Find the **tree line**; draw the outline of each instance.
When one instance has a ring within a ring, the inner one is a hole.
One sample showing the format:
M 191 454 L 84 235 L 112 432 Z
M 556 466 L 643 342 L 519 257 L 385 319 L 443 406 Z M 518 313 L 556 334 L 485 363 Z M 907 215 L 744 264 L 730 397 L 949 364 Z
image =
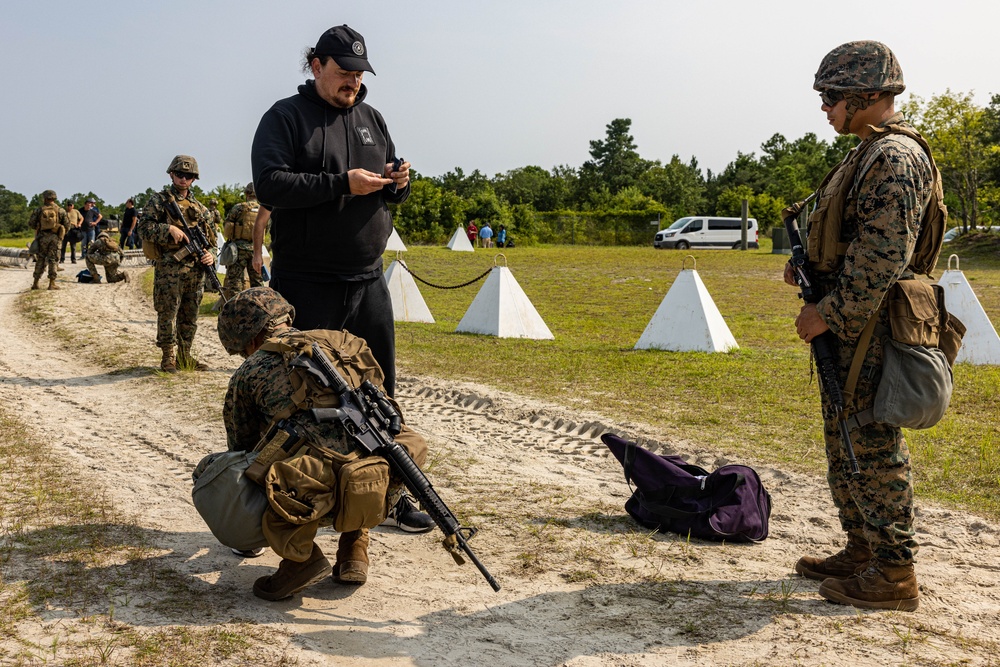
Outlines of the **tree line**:
M 524 166 L 490 178 L 476 169 L 467 175 L 460 167 L 434 178 L 411 171 L 411 194 L 405 203 L 393 206 L 394 224 L 407 243 L 443 244 L 460 225 L 489 222 L 495 230 L 502 224 L 519 244 L 544 243 L 609 244 L 649 244 L 655 228 L 687 215 L 740 216 L 743 198 L 764 233 L 779 223 L 782 208 L 809 195 L 856 142 L 856 137 L 840 135 L 830 143 L 810 133 L 791 141 L 778 132 L 761 145 L 759 153 L 740 153 L 719 173 L 701 169 L 695 156 L 684 162 L 676 153 L 668 161 L 642 159 L 631 133 L 631 119 L 619 117 L 606 126 L 605 137 L 590 141 L 590 159 L 578 167 L 560 165 L 547 170 L 539 166 Z M 901 108 L 930 144 L 944 181 L 945 197 L 953 221 L 965 228 L 1000 224 L 1000 95 L 994 95 L 986 107 L 975 105 L 972 93 L 947 92 L 927 100 L 912 95 Z M 29 199 L 0 185 L 0 236 L 26 232 L 29 212 L 42 201 L 39 193 Z M 216 198 L 223 213 L 242 199 L 242 184 L 220 185 L 206 192 L 196 185 L 193 189 L 200 201 Z M 125 204 L 110 205 L 93 192 L 77 193 L 66 199 L 80 207 L 87 197 L 94 197 L 105 217 L 121 213 Z M 138 208 L 156 191 L 150 188 L 134 197 Z

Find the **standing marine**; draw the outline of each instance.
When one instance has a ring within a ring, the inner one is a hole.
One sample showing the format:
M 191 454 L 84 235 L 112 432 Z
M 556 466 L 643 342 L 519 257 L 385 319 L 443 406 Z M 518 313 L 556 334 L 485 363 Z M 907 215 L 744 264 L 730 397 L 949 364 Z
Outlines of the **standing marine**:
M 824 57 L 815 76 L 814 88 L 820 93 L 822 110 L 837 133 L 856 135 L 861 141 L 825 179 L 817 193 L 817 203 L 809 218 L 809 267 L 824 297 L 817 303 L 804 305 L 795 321 L 798 335 L 806 344 L 829 329 L 838 343 L 837 371 L 843 388 L 857 347 L 863 346 L 865 325 L 874 318 L 874 333 L 863 353 L 863 364 L 847 413 L 856 416 L 872 407 L 883 370 L 883 338 L 889 334 L 887 295 L 897 281 L 913 278 L 911 263 L 922 223 L 927 220 L 933 191 L 938 185 L 929 146 L 894 107 L 894 97 L 904 90 L 903 73 L 891 49 L 876 41 L 855 41 L 838 46 Z M 852 475 L 839 432 L 836 412 L 825 389 L 821 393 L 829 484 L 847 544 L 842 551 L 825 558 L 803 556 L 794 567 L 802 576 L 822 581 L 818 593 L 828 600 L 857 607 L 914 611 L 919 597 L 913 562 L 919 548 L 914 536 L 914 503 L 910 455 L 901 428 L 874 422 L 857 426 L 850 432 L 861 474 Z M 790 266 L 785 269 L 785 281 L 794 285 Z
M 207 366 L 193 358 L 192 348 L 197 326 L 198 313 L 203 294 L 204 271 L 199 264 L 214 265 L 216 259 L 208 249 L 199 257 L 186 252 L 185 245 L 190 241 L 180 222 L 167 212 L 168 202 L 175 201 L 186 220 L 186 226 L 200 227 L 213 251 L 215 246 L 215 235 L 208 209 L 194 198 L 191 187 L 200 174 L 195 158 L 187 155 L 176 155 L 169 165 L 167 171 L 171 178 L 171 185 L 160 192 L 151 195 L 139 221 L 139 231 L 146 257 L 154 260 L 153 302 L 157 315 L 156 345 L 162 349 L 161 368 L 164 372 L 176 372 L 179 364 L 183 367 L 206 371 Z
M 235 260 L 227 265 L 223 290 L 225 299 L 229 301 L 236 293 L 248 288 L 244 276 L 249 275 L 249 287 L 259 287 L 263 285 L 262 274 L 253 266 L 254 247 L 253 243 L 255 223 L 261 206 L 257 201 L 253 183 L 249 182 L 244 189 L 245 201 L 236 204 L 227 215 L 223 227 L 223 236 L 226 242 L 234 245 L 236 252 Z
M 61 242 L 69 227 L 69 222 L 66 212 L 56 203 L 57 195 L 53 190 L 46 190 L 42 193 L 43 205 L 33 211 L 29 219 L 29 227 L 35 230 L 35 236 L 38 246 L 38 250 L 35 256 L 32 290 L 39 290 L 39 281 L 47 266 L 49 282 L 48 290 L 55 290 L 60 289 L 56 282 Z

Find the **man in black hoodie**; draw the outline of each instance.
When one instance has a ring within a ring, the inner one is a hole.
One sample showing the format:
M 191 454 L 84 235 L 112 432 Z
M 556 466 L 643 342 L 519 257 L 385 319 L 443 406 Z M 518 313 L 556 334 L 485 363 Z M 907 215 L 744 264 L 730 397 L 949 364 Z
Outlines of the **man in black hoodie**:
M 296 324 L 304 329 L 347 330 L 366 341 L 385 375 L 384 390 L 393 397 L 395 388 L 395 337 L 391 299 L 382 275 L 382 257 L 393 226 L 387 204 L 404 202 L 409 193 L 409 162 L 398 160 L 386 124 L 380 113 L 364 102 L 368 90 L 362 83 L 364 72 L 372 72 L 363 36 L 346 25 L 328 29 L 305 55 L 304 69 L 315 77 L 299 87 L 296 95 L 276 102 L 262 117 L 254 138 L 251 155 L 253 180 L 260 203 L 271 211 L 271 286 L 296 308 Z M 430 517 L 401 502 L 391 509 L 389 523 L 409 532 L 422 532 L 434 526 Z
M 375 73 L 368 62 L 364 37 L 346 25 L 328 29 L 306 54 L 305 68 L 315 78 L 298 87 L 298 94 L 275 103 L 261 118 L 251 149 L 253 179 L 260 202 L 272 210 L 272 286 L 296 308 L 298 322 L 307 329 L 345 329 L 365 339 L 386 375 L 385 390 L 392 396 L 395 388 L 395 343 L 391 301 L 382 277 L 382 255 L 393 226 L 386 202 L 401 203 L 409 194 L 409 163 L 403 162 L 394 170 L 395 148 L 381 114 L 363 101 L 368 91 L 361 82 L 365 71 Z

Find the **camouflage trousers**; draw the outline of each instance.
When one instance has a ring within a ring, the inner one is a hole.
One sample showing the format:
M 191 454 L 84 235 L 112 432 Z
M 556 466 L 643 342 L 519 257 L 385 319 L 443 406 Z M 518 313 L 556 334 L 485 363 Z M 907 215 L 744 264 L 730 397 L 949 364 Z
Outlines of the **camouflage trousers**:
M 262 274 L 254 270 L 252 264 L 253 251 L 251 243 L 244 241 L 236 241 L 237 259 L 232 265 L 226 267 L 226 271 L 223 289 L 226 300 L 230 299 L 237 293 L 248 288 L 244 275 L 249 275 L 249 287 L 256 287 L 263 286 Z
M 893 564 L 911 564 L 919 548 L 914 538 L 914 504 L 911 466 L 908 448 L 901 429 L 883 424 L 873 423 L 851 431 L 850 435 L 860 471 L 857 477 L 852 476 L 834 410 L 824 392 L 822 398 L 825 443 L 828 462 L 828 479 L 834 503 L 838 509 L 840 521 L 845 532 L 866 539 L 878 558 Z M 882 336 L 889 332 L 881 323 L 876 329 L 859 378 L 850 412 L 855 413 L 872 407 L 882 371 Z M 853 348 L 840 350 L 840 380 L 843 386 L 853 355 Z
M 155 266 L 153 294 L 154 307 L 157 313 L 157 330 L 156 345 L 161 348 L 179 345 L 189 348 L 193 342 L 197 328 L 197 317 L 203 294 L 204 271 L 194 264 L 189 265 L 176 262 L 170 258 L 158 259 Z
M 90 252 L 85 257 L 85 262 L 88 270 L 92 276 L 100 277 L 96 265 L 101 265 L 105 267 L 105 276 L 108 283 L 113 283 L 125 280 L 125 276 L 124 272 L 119 271 L 120 257 L 118 253 L 107 253 Z
M 33 276 L 36 280 L 40 278 L 45 271 L 47 266 L 48 272 L 48 279 L 55 280 L 57 276 L 57 267 L 59 258 L 61 239 L 58 234 L 50 232 L 40 232 L 38 235 L 38 246 L 39 250 L 36 256 L 36 261 L 34 269 Z

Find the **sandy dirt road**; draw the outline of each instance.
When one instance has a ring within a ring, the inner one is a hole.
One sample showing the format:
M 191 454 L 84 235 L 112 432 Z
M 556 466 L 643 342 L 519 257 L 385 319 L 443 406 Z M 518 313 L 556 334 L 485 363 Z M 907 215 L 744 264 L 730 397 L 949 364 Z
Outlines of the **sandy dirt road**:
M 178 575 L 205 606 L 166 605 L 137 586 L 115 620 L 138 627 L 199 626 L 238 621 L 267 626 L 281 639 L 261 648 L 260 664 L 415 665 L 780 665 L 997 664 L 1000 649 L 999 526 L 972 515 L 921 504 L 919 510 L 921 608 L 915 613 L 864 613 L 825 602 L 816 594 L 817 585 L 792 574 L 792 565 L 801 553 L 833 553 L 842 540 L 824 480 L 756 465 L 774 500 L 770 539 L 759 545 L 723 545 L 648 534 L 626 516 L 622 507 L 629 494 L 619 465 L 598 440 L 601 431 L 617 430 L 712 469 L 726 460 L 702 444 L 665 442 L 649 426 L 616 423 L 606 415 L 586 414 L 479 386 L 405 375 L 405 359 L 398 396 L 409 423 L 428 438 L 432 450 L 430 477 L 457 515 L 481 528 L 471 545 L 504 587 L 495 594 L 471 565 L 457 566 L 438 544 L 439 533 L 412 536 L 382 527 L 373 533 L 371 574 L 367 585 L 351 589 L 326 580 L 288 601 L 268 604 L 251 596 L 251 583 L 278 565 L 275 554 L 241 562 L 211 537 L 190 501 L 190 471 L 205 454 L 225 448 L 220 406 L 228 378 L 239 359 L 227 357 L 217 341 L 213 318 L 201 318 L 196 350 L 213 370 L 167 377 L 156 373 L 155 314 L 137 284 L 141 269 L 130 269 L 131 283 L 84 285 L 60 278 L 61 290 L 22 294 L 30 283 L 30 271 L 0 268 L 0 400 L 40 442 L 45 442 L 124 512 L 135 517 L 157 546 L 154 558 Z M 19 629 L 26 636 L 44 637 L 67 612 L 53 607 Z M 329 555 L 335 551 L 336 533 L 321 531 L 318 541 Z

